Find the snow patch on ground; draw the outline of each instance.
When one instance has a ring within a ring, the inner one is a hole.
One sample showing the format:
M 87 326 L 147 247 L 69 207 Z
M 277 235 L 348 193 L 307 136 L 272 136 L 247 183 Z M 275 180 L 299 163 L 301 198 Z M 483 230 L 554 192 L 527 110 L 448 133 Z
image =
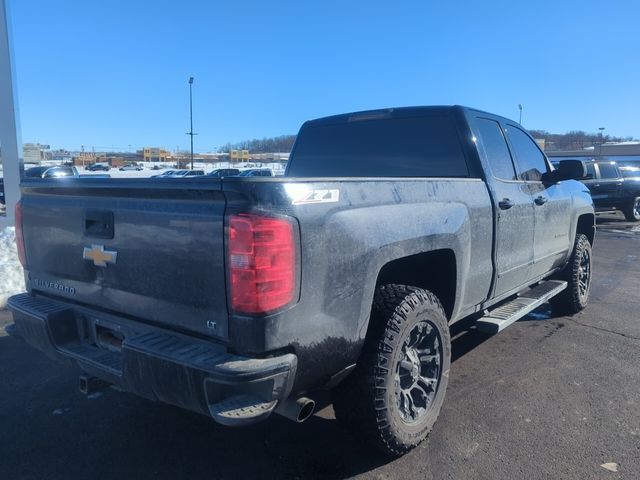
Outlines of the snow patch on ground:
M 12 295 L 24 291 L 25 289 L 23 270 L 19 262 L 15 240 L 15 227 L 6 227 L 0 231 L 0 309 L 5 308 L 7 299 Z

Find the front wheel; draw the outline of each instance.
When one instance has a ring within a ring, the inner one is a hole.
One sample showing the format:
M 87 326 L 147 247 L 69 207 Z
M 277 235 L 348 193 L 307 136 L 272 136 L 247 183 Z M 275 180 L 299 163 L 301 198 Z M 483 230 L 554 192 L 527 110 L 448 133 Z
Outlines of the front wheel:
M 635 197 L 623 211 L 625 218 L 629 221 L 637 222 L 640 221 L 640 197 Z
M 566 289 L 550 301 L 557 313 L 571 315 L 577 313 L 586 307 L 590 290 L 592 273 L 592 252 L 591 245 L 585 234 L 577 234 L 572 254 L 568 264 L 562 272 L 561 279 L 567 281 L 568 285 Z
M 379 288 L 375 295 L 370 324 L 363 352 L 354 372 L 333 391 L 335 417 L 354 433 L 389 455 L 400 455 L 418 445 L 430 432 L 440 412 L 448 381 L 450 362 L 450 338 L 447 319 L 439 300 L 431 292 L 413 287 L 401 285 L 386 285 Z

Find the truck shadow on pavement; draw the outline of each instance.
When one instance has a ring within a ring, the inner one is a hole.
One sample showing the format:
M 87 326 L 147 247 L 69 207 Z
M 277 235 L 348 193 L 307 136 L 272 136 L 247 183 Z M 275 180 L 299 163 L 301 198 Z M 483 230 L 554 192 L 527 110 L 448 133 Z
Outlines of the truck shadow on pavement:
M 103 479 L 124 478 L 234 478 L 340 478 L 368 471 L 389 461 L 360 444 L 338 426 L 330 408 L 325 408 L 303 424 L 296 424 L 276 415 L 265 422 L 245 428 L 226 428 L 206 417 L 109 389 L 87 397 L 78 392 L 78 371 L 52 363 L 48 358 L 14 337 L 0 336 L 0 413 L 2 433 L 0 437 L 0 478 L 43 478 L 58 479 L 81 478 Z
M 358 442 L 335 421 L 328 394 L 318 399 L 318 412 L 304 424 L 295 424 L 276 415 L 264 423 L 242 428 L 226 428 L 203 416 L 165 405 L 144 400 L 130 394 L 108 390 L 86 397 L 77 391 L 78 372 L 52 363 L 43 355 L 16 338 L 1 336 L 0 341 L 0 409 L 2 420 L 0 478 L 48 478 L 52 479 L 85 478 L 190 478 L 342 478 L 368 472 L 392 461 Z M 452 326 L 452 358 L 454 362 L 492 337 L 474 329 L 469 321 Z M 403 458 L 418 456 L 423 464 L 430 450 L 421 446 Z

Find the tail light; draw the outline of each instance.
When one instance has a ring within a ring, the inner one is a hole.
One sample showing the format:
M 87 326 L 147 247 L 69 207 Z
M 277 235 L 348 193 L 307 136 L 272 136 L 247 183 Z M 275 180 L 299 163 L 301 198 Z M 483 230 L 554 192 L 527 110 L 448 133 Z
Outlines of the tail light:
M 26 259 L 24 242 L 22 226 L 22 201 L 18 201 L 15 206 L 15 233 L 17 249 L 19 260 L 22 266 L 26 268 Z
M 262 216 L 250 214 L 238 214 L 229 217 L 229 241 L 228 245 L 230 285 L 230 301 L 233 311 L 251 314 L 261 314 L 273 312 L 291 303 L 294 299 L 297 287 L 296 244 L 293 223 L 290 219 Z

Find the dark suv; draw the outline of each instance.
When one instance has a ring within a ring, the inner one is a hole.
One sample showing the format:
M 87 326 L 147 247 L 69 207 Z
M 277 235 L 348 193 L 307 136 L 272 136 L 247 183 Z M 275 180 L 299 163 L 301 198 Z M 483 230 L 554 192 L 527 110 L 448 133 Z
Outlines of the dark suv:
M 99 163 L 93 163 L 95 164 L 87 165 L 84 170 L 91 171 L 109 171 L 111 167 L 107 164 Z
M 240 170 L 233 168 L 221 168 L 223 169 L 218 169 L 214 170 L 208 174 L 208 176 L 217 177 L 221 177 L 236 176 L 240 174 Z
M 27 169 L 24 173 L 24 178 L 41 178 L 48 179 L 52 178 L 75 177 L 79 176 L 77 169 L 73 166 L 40 166 Z
M 628 221 L 640 221 L 640 181 L 634 178 L 625 178 L 615 161 L 592 161 L 586 162 L 587 177 L 583 182 L 590 190 L 596 211 L 601 212 L 606 211 L 619 210 L 623 212 Z
M 238 176 L 243 177 L 268 176 L 273 176 L 272 170 L 268 169 L 249 169 L 243 171 L 238 174 Z

